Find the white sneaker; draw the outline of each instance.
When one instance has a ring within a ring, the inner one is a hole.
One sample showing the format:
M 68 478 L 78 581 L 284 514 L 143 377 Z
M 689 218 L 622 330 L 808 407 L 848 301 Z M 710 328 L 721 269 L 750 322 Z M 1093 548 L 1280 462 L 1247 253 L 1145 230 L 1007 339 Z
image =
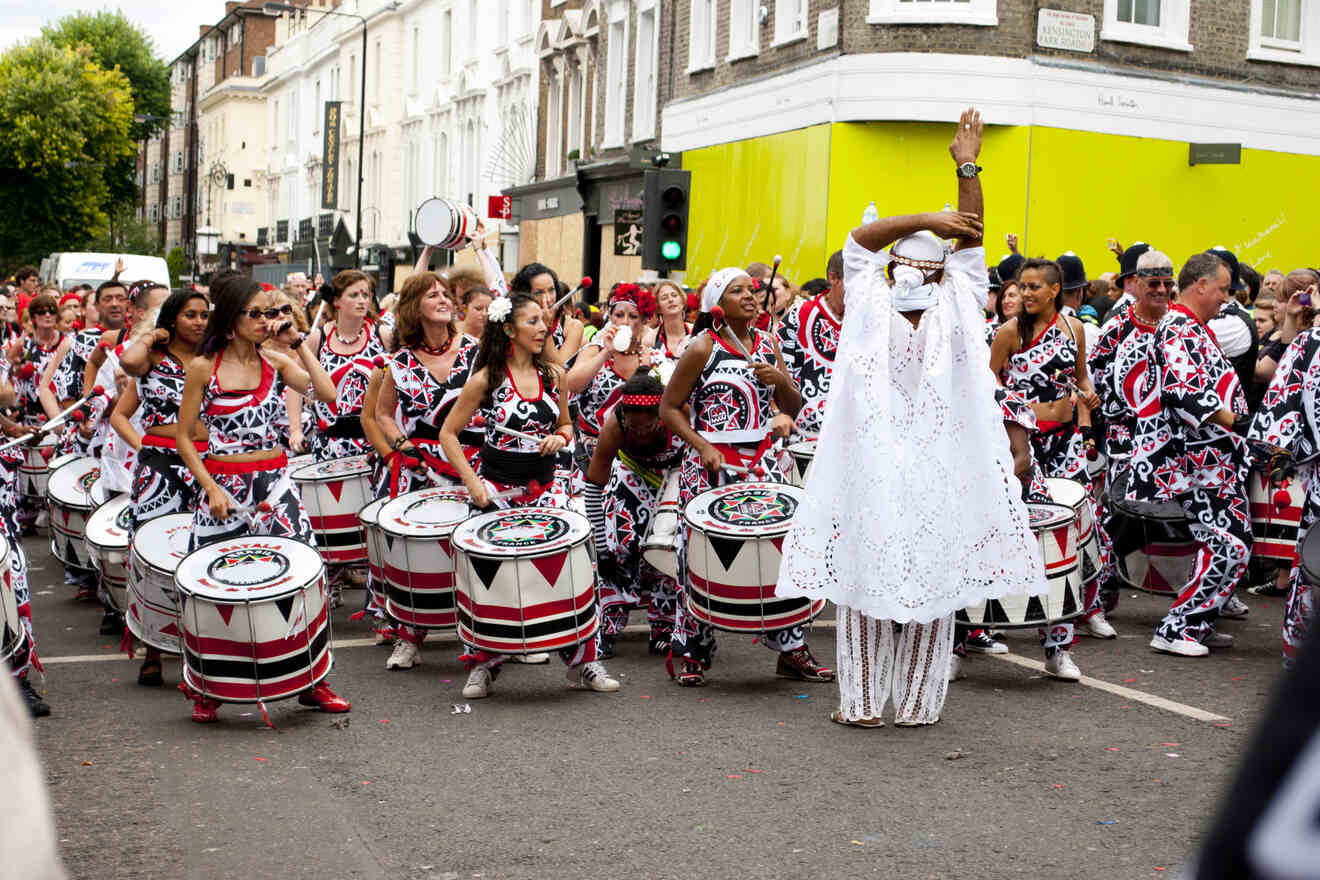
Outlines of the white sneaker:
M 1118 634 L 1115 629 L 1108 621 L 1103 611 L 1099 611 L 1084 621 L 1083 633 L 1091 637 L 1102 639 L 1116 639 Z
M 420 655 L 420 648 L 416 645 L 404 638 L 398 638 L 393 650 L 386 664 L 386 670 L 401 669 L 409 669 L 421 662 Z
M 962 664 L 962 659 L 959 655 L 955 654 L 951 657 L 947 681 L 952 682 L 965 677 Z
M 388 631 L 376 630 L 374 637 L 374 646 L 392 645 L 395 639 L 394 635 Z
M 487 697 L 491 691 L 493 678 L 488 668 L 479 665 L 473 668 L 462 691 L 462 696 L 466 699 L 478 699 Z
M 1244 619 L 1250 614 L 1250 608 L 1246 604 L 1235 595 L 1231 595 L 1223 607 L 1220 611 L 1220 616 L 1229 619 Z
M 1193 657 L 1202 657 L 1208 655 L 1209 648 L 1197 641 L 1184 635 L 1171 640 L 1156 635 L 1150 643 L 1150 647 L 1156 651 L 1180 656 Z
M 540 665 L 549 663 L 550 657 L 548 653 L 537 653 L 518 655 L 513 655 L 509 658 L 512 662 L 529 665 Z
M 38 528 L 47 528 L 49 525 L 49 515 L 47 509 L 43 508 L 38 513 L 35 522 L 35 526 Z
M 611 677 L 602 662 L 596 661 L 567 668 L 566 678 L 573 688 L 586 688 L 599 692 L 610 692 L 617 691 L 620 687 L 619 681 Z
M 1048 675 L 1058 680 L 1074 682 L 1081 680 L 1081 672 L 1067 650 L 1059 650 L 1051 657 L 1047 657 L 1045 661 L 1045 668 Z
M 1231 648 L 1234 643 L 1234 638 L 1232 635 L 1215 631 L 1211 631 L 1208 635 L 1201 640 L 1201 644 L 1207 648 Z

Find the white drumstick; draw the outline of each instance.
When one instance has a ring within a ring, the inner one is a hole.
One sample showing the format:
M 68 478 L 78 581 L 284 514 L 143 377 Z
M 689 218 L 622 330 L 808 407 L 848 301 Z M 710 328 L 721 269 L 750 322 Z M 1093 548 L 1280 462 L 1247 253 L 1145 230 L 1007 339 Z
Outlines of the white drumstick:
M 539 436 L 519 431 L 500 425 L 489 425 L 487 426 L 500 433 L 513 437 L 526 440 L 534 443 L 538 445 L 542 442 L 544 438 Z
M 0 446 L 0 451 L 6 451 L 11 448 L 36 440 L 54 431 L 64 423 L 73 412 L 93 399 L 104 394 L 104 388 L 98 385 L 88 394 L 76 401 L 40 426 L 33 432 L 14 439 Z

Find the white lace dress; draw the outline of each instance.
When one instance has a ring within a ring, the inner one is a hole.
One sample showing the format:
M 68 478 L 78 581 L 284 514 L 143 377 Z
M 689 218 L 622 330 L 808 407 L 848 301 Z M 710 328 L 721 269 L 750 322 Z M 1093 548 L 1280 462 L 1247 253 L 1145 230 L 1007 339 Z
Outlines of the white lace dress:
M 884 271 L 889 257 L 865 250 L 850 235 L 844 248 L 846 311 L 822 428 L 803 503 L 784 544 L 777 596 L 824 598 L 878 620 L 931 623 L 984 600 L 1012 593 L 1042 595 L 1048 592 L 1038 545 L 1030 529 L 988 363 L 983 314 L 987 288 L 983 249 L 965 249 L 948 256 L 938 304 L 924 312 L 917 329 L 891 307 L 891 293 Z

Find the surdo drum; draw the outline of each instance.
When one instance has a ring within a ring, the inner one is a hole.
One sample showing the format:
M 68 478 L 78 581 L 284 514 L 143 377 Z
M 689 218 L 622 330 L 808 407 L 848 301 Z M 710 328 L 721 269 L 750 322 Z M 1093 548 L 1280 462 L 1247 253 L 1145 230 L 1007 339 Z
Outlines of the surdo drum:
M 7 661 L 19 653 L 28 642 L 27 631 L 20 617 L 11 569 L 11 553 L 7 541 L 0 541 L 0 662 Z
M 256 536 L 215 543 L 192 552 L 181 561 L 174 577 L 181 604 L 180 621 L 184 644 L 183 678 L 188 688 L 221 702 L 258 702 L 292 697 L 320 682 L 331 668 L 330 629 L 323 562 L 314 548 L 290 538 Z
M 419 239 L 425 244 L 451 250 L 458 250 L 467 246 L 475 233 L 478 220 L 472 209 L 463 203 L 441 198 L 431 198 L 422 202 L 415 215 L 415 230 Z
M 524 654 L 568 648 L 594 637 L 599 626 L 594 569 L 590 554 L 591 521 L 577 512 L 547 507 L 525 507 L 478 515 L 456 527 L 452 539 L 455 563 L 459 638 L 478 649 L 501 654 Z
M 42 438 L 41 442 L 26 449 L 24 461 L 19 465 L 19 492 L 25 498 L 35 500 L 39 503 L 45 503 L 51 460 L 54 455 L 59 439 L 51 433 Z
M 1075 513 L 1078 530 L 1077 542 L 1081 566 L 1080 583 L 1089 587 L 1101 574 L 1100 544 L 1089 492 L 1085 486 L 1073 480 L 1060 478 L 1046 478 L 1045 483 L 1054 503 L 1071 508 Z
M 679 503 L 681 468 L 673 468 L 667 473 L 661 486 L 660 497 L 642 545 L 643 560 L 662 574 L 672 578 L 677 577 L 678 567 L 677 557 L 681 540 Z
M 1021 628 L 1038 627 L 1075 618 L 1085 610 L 1081 600 L 1080 568 L 1077 535 L 1076 513 L 1071 507 L 1055 504 L 1027 503 L 1031 528 L 1039 544 L 1049 591 L 1044 595 L 1011 594 L 988 600 L 965 609 L 972 624 L 992 625 L 998 628 Z
M 1111 519 L 1109 535 L 1113 550 L 1116 575 L 1125 585 L 1141 591 L 1166 596 L 1178 595 L 1191 574 L 1198 548 L 1193 539 L 1182 508 L 1175 502 L 1151 503 L 1127 500 L 1125 496 L 1129 475 L 1125 470 L 1112 482 L 1108 500 Z
M 179 606 L 173 577 L 180 562 L 188 553 L 192 514 L 179 513 L 158 517 L 140 525 L 134 535 L 130 555 L 129 578 L 129 607 L 125 618 L 130 631 L 142 642 L 157 649 L 172 653 L 180 653 Z
M 297 485 L 323 557 L 328 564 L 353 564 L 367 560 L 365 536 L 358 514 L 373 498 L 370 484 L 371 468 L 364 455 L 316 463 L 291 471 L 291 479 Z
M 386 547 L 378 520 L 380 510 L 390 499 L 382 498 L 367 504 L 357 515 L 365 535 L 369 582 L 369 586 L 376 609 L 384 609 L 386 594 L 383 579 L 383 566 L 386 554 Z
M 806 496 L 802 489 L 782 483 L 740 482 L 711 489 L 690 500 L 683 511 L 688 530 L 686 557 L 688 577 L 687 608 L 693 617 L 716 628 L 736 632 L 762 632 L 809 623 L 824 607 L 825 601 L 800 598 L 776 598 L 775 591 L 781 559 L 781 548 L 795 512 Z
M 87 520 L 96 506 L 92 493 L 92 486 L 99 478 L 100 470 L 98 460 L 81 456 L 61 465 L 51 473 L 48 485 L 49 512 L 52 554 L 67 566 L 82 569 L 91 569 L 84 538 Z
M 791 444 L 786 448 L 792 464 L 789 474 L 789 483 L 795 486 L 805 487 L 807 479 L 816 450 L 817 440 L 809 440 Z
M 100 576 L 114 609 L 124 615 L 129 607 L 128 586 L 129 566 L 128 561 L 130 545 L 129 533 L 131 528 L 131 499 L 126 495 L 120 495 L 98 506 L 87 521 L 85 535 L 86 549 L 93 568 Z
M 456 627 L 458 620 L 455 602 L 455 565 L 451 539 L 455 528 L 470 515 L 469 496 L 465 490 L 453 488 L 429 488 L 407 493 L 385 503 L 379 514 L 379 527 L 385 551 L 381 567 L 385 593 L 384 607 L 389 615 L 402 623 L 430 629 Z
M 1273 477 L 1263 469 L 1254 469 L 1249 473 L 1247 485 L 1253 535 L 1252 552 L 1254 556 L 1279 562 L 1290 567 L 1296 558 L 1299 529 L 1305 495 L 1303 481 L 1294 473 Z

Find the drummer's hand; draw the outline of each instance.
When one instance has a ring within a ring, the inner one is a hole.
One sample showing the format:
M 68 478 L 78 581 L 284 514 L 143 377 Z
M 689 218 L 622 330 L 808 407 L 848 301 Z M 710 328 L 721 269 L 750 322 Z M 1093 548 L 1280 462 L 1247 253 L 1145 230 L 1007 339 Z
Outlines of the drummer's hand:
M 472 506 L 480 511 L 490 506 L 492 502 L 490 495 L 483 483 L 478 482 L 474 485 L 469 485 L 468 489 L 471 499 Z
M 87 421 L 83 421 L 77 428 L 79 435 L 85 439 L 91 439 L 95 432 L 95 427 L 96 426 Z
M 226 520 L 230 515 L 230 500 L 227 493 L 220 486 L 216 485 L 206 490 L 209 509 L 212 518 L 216 520 Z
M 290 448 L 296 453 L 301 454 L 306 451 L 307 445 L 305 436 L 301 429 L 293 428 L 290 430 L 289 441 Z
M 612 360 L 615 353 L 613 346 L 613 341 L 620 329 L 620 325 L 610 323 L 605 326 L 597 335 L 593 341 L 598 341 L 605 353 L 607 361 Z
M 725 464 L 725 459 L 722 453 L 712 445 L 708 443 L 700 450 L 701 462 L 703 467 L 712 473 L 718 473 Z
M 553 433 L 542 439 L 539 447 L 539 451 L 542 456 L 552 455 L 563 449 L 568 444 L 563 434 Z
M 773 365 L 762 362 L 757 362 L 751 365 L 757 380 L 762 384 L 773 387 L 781 387 L 788 382 L 787 376 Z
M 1083 393 L 1082 401 L 1088 409 L 1094 412 L 1100 408 L 1100 400 L 1096 392 L 1091 391 Z
M 794 419 L 786 414 L 781 412 L 775 415 L 771 423 L 773 435 L 785 438 L 790 437 L 794 423 Z

